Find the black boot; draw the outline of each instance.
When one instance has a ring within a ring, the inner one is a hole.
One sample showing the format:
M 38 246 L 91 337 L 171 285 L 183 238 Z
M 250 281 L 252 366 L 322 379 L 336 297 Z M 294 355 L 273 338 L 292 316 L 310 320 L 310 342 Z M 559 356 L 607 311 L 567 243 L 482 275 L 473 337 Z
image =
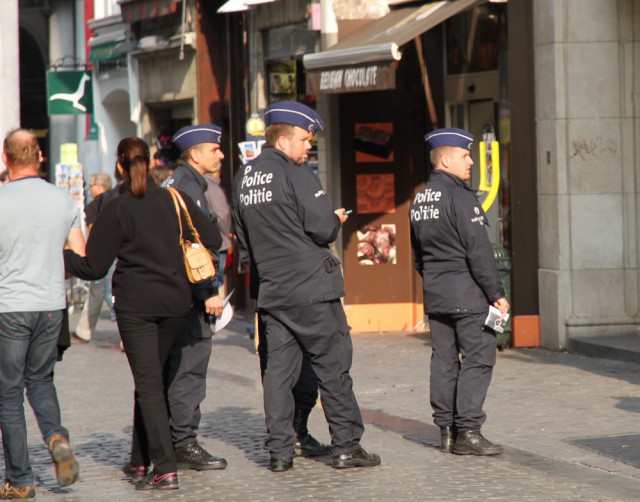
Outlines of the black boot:
M 177 466 L 180 469 L 207 470 L 218 470 L 227 468 L 227 461 L 223 458 L 214 457 L 205 450 L 196 442 L 180 447 L 176 447 L 175 451 Z
M 307 426 L 308 422 L 308 418 L 310 414 L 310 410 L 306 410 L 296 409 L 295 411 L 293 424 L 296 435 L 296 442 L 295 446 L 297 454 L 304 457 L 311 457 L 326 456 L 330 455 L 330 450 L 329 446 L 322 444 L 311 435 L 309 434 Z
M 380 457 L 376 454 L 372 453 L 367 453 L 362 447 L 358 447 L 356 450 L 348 454 L 343 454 L 333 457 L 332 464 L 333 468 L 340 469 L 359 467 L 372 467 L 380 465 L 381 461 Z
M 273 472 L 285 472 L 293 468 L 293 459 L 289 458 L 285 459 L 279 458 L 270 458 L 270 470 Z
M 496 455 L 504 452 L 504 448 L 499 445 L 495 445 L 482 436 L 480 430 L 469 430 L 462 432 L 458 432 L 456 440 L 453 449 L 453 454 L 466 455 Z
M 440 427 L 440 434 L 441 442 L 440 451 L 444 453 L 452 453 L 456 437 L 456 429 L 452 426 L 445 427 Z

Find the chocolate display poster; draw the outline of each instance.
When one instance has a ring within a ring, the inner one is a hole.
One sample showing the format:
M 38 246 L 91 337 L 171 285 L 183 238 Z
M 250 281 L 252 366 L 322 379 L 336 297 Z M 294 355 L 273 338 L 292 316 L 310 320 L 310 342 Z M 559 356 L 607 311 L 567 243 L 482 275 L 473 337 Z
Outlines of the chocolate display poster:
M 356 201 L 358 214 L 387 213 L 395 213 L 395 178 L 394 174 L 361 174 L 356 176 Z
M 355 125 L 354 139 L 355 159 L 356 163 L 369 163 L 394 162 L 393 143 L 393 123 L 361 123 Z
M 357 230 L 357 237 L 358 241 L 357 248 L 357 252 L 358 264 L 363 265 L 396 264 L 396 228 L 395 224 L 383 224 L 379 225 L 365 225 Z

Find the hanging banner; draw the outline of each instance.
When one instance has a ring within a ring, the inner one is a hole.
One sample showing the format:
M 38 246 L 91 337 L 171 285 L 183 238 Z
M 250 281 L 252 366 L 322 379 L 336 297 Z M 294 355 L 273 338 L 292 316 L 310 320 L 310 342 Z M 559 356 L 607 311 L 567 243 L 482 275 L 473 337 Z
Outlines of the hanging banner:
M 47 72 L 47 93 L 48 115 L 88 114 L 93 113 L 93 100 L 92 91 L 91 72 L 79 71 L 58 71 L 54 72 Z

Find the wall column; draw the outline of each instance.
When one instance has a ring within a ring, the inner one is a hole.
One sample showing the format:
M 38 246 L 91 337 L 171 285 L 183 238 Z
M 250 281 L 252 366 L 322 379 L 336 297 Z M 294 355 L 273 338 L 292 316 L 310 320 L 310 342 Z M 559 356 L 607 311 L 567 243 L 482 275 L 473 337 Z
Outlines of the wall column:
M 4 137 L 9 130 L 20 126 L 20 104 L 19 57 L 19 23 L 18 0 L 3 2 L 3 10 L 0 19 L 0 55 L 0 87 L 3 91 L 0 95 L 0 132 L 0 140 L 4 140 Z M 0 172 L 5 170 L 5 166 L 0 164 Z

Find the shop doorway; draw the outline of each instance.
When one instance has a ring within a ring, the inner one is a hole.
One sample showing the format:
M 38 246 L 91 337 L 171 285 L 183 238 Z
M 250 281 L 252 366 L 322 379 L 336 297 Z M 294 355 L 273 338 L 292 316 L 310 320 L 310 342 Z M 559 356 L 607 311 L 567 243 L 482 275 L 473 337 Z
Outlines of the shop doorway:
M 378 91 L 343 95 L 340 99 L 341 205 L 354 211 L 343 227 L 343 265 L 346 292 L 345 307 L 349 323 L 355 331 L 410 331 L 422 317 L 416 274 L 414 270 L 410 243 L 408 211 L 413 193 L 415 165 L 424 166 L 423 150 L 416 151 L 414 138 L 423 136 L 423 116 L 419 109 L 411 108 L 411 94 L 399 91 Z
M 504 227 L 502 218 L 505 212 L 501 210 L 501 202 L 505 199 L 502 195 L 508 180 L 494 174 L 499 174 L 493 171 L 493 164 L 496 160 L 492 158 L 491 147 L 492 141 L 498 141 L 500 156 L 504 158 L 504 145 L 501 141 L 498 133 L 498 110 L 497 89 L 489 87 L 480 93 L 485 99 L 471 99 L 460 102 L 448 102 L 446 107 L 448 111 L 447 127 L 455 127 L 467 130 L 473 134 L 475 139 L 471 153 L 474 164 L 469 185 L 475 190 L 480 202 L 485 203 L 490 196 L 490 188 L 493 183 L 499 183 L 499 190 L 498 195 L 490 205 L 484 205 L 489 221 L 489 225 L 487 229 L 491 242 L 500 245 L 504 245 L 503 231 Z M 484 153 L 485 161 L 481 161 L 481 151 L 480 144 L 483 140 L 488 153 Z M 448 89 L 447 96 L 454 94 L 455 89 Z M 460 86 L 456 81 L 455 86 Z M 500 157 L 497 160 L 500 165 Z

